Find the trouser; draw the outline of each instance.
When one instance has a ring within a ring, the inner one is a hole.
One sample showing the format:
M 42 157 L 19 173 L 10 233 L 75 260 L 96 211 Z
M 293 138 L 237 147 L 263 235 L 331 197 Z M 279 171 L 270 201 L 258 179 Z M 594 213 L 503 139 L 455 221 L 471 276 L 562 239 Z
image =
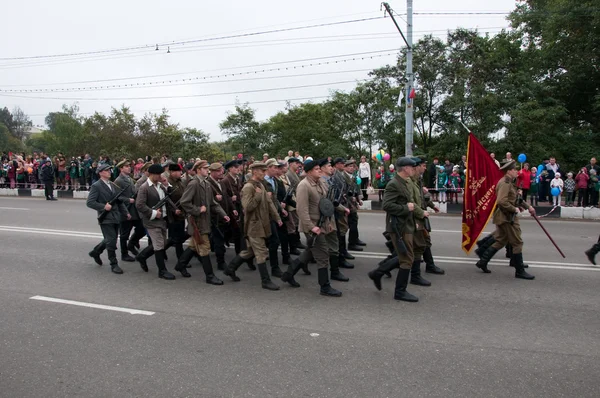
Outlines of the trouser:
M 522 189 L 522 197 L 525 202 L 527 199 L 527 197 L 529 189 L 522 188 L 521 191 Z
M 280 243 L 278 232 L 278 227 L 277 222 L 271 221 L 271 235 L 268 239 L 268 243 L 269 257 L 271 265 L 279 265 L 278 258 L 278 250 Z M 257 264 L 261 264 L 258 261 Z
M 558 206 L 561 205 L 561 196 L 560 194 L 556 196 L 553 196 L 552 201 L 554 206 Z
M 291 210 L 293 211 L 288 211 L 288 215 L 287 222 L 285 222 L 288 234 L 294 234 L 296 233 L 299 220 L 296 210 Z
M 208 234 L 200 234 L 202 242 L 196 242 L 194 238 L 192 237 L 188 239 L 188 247 L 192 249 L 195 252 L 201 257 L 208 256 L 210 255 L 210 242 Z
M 588 205 L 587 204 L 587 199 L 586 190 L 585 188 L 582 188 L 578 189 L 578 202 L 577 206 L 579 207 Z
M 537 206 L 538 204 L 538 198 L 537 193 L 532 193 L 530 196 L 530 201 L 532 206 Z
M 168 223 L 168 240 L 166 249 L 168 249 L 171 245 L 175 246 L 176 252 L 177 257 L 179 258 L 183 252 L 183 244 L 189 237 L 186 230 L 185 225 L 185 220 L 177 220 Z
M 241 225 L 238 224 L 236 227 L 229 225 L 226 226 L 224 232 L 225 238 L 225 242 L 233 242 L 236 254 L 240 253 L 242 244 Z
M 117 247 L 117 243 L 119 228 L 119 224 L 113 223 L 115 224 L 99 224 L 103 235 L 103 240 L 93 249 L 96 253 L 101 254 L 106 247 L 108 254 L 109 260 L 112 265 L 117 263 L 116 253 Z
M 369 179 L 368 177 L 366 178 L 361 178 L 361 188 L 362 192 L 363 200 L 368 200 L 367 188 L 369 187 Z
M 402 253 L 398 250 L 397 243 L 397 235 L 394 233 L 390 233 L 392 243 L 397 254 L 397 258 L 401 269 L 405 269 L 409 270 L 412 268 L 414 259 L 413 244 L 413 235 L 405 233 L 402 236 L 402 238 L 406 248 L 406 253 Z
M 566 200 L 566 206 L 572 205 L 573 204 L 574 196 L 574 191 L 567 191 Z
M 48 198 L 52 198 L 53 196 L 53 182 L 51 181 L 45 181 L 44 183 L 45 197 Z
M 496 240 L 492 247 L 497 250 L 499 250 L 506 246 L 507 244 L 511 244 L 513 254 L 518 254 L 522 253 L 523 241 L 521 237 L 521 231 L 519 223 L 516 219 L 515 222 L 512 224 L 508 222 L 496 226 L 496 230 L 494 234 Z
M 146 229 L 149 236 L 152 242 L 152 245 L 155 251 L 164 250 L 166 246 L 167 236 L 167 232 L 166 221 L 163 227 L 149 227 Z
M 350 245 L 357 244 L 355 243 L 359 240 L 358 223 L 358 219 L 359 219 L 357 211 L 351 211 L 348 217 L 349 234 L 348 241 L 349 245 Z
M 246 236 L 246 244 L 247 248 L 241 251 L 239 255 L 242 259 L 246 260 L 252 257 L 256 257 L 256 263 L 259 264 L 265 263 L 267 258 L 268 254 L 267 244 L 268 238 L 260 237 L 254 237 Z
M 314 245 L 310 248 L 310 252 L 312 256 L 316 262 L 318 268 L 323 268 L 327 269 L 329 266 L 329 257 L 331 253 L 332 249 L 336 248 L 338 244 L 336 230 L 326 234 L 322 233 L 317 236 L 314 241 Z M 306 233 L 307 239 L 311 236 Z
M 138 219 L 139 220 L 128 220 L 120 222 L 119 238 L 120 236 L 120 248 L 123 255 L 128 253 L 127 249 L 128 241 L 130 241 L 135 244 L 136 243 L 145 236 L 145 230 L 142 221 Z M 134 234 L 130 237 L 132 229 L 134 229 Z
M 214 222 L 211 226 L 211 238 L 213 250 L 217 259 L 217 263 L 221 264 L 225 263 L 225 256 L 226 250 L 225 241 L 225 237 L 221 229 L 220 230 Z
M 429 239 L 429 246 L 427 243 L 427 239 L 429 234 L 426 230 L 422 229 L 423 230 L 415 230 L 413 237 L 413 253 L 414 261 L 418 260 L 420 261 L 423 255 L 426 248 L 431 246 L 431 243 Z
M 278 236 L 281 246 L 282 257 L 284 258 L 289 257 L 290 245 L 288 232 L 288 228 L 287 225 L 288 221 L 287 218 L 284 222 L 281 227 L 277 226 L 277 232 Z

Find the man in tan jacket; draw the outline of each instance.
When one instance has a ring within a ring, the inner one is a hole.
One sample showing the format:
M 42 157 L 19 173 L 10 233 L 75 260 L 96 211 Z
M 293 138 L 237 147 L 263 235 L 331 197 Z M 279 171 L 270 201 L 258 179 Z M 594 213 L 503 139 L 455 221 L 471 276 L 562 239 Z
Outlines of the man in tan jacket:
M 279 227 L 283 224 L 278 214 L 270 194 L 268 193 L 263 184 L 266 167 L 265 163 L 255 162 L 250 167 L 251 173 L 251 177 L 242 189 L 241 195 L 242 205 L 245 213 L 244 228 L 244 235 L 246 239 L 247 249 L 241 251 L 224 270 L 224 274 L 231 277 L 233 281 L 240 281 L 240 279 L 235 273 L 242 263 L 253 256 L 256 256 L 257 266 L 260 273 L 262 288 L 270 290 L 279 290 L 279 286 L 275 285 L 270 278 L 266 263 L 268 252 L 266 241 L 271 234 L 271 220 L 274 220 Z
M 189 274 L 186 269 L 187 264 L 194 256 L 198 256 L 203 267 L 206 277 L 206 283 L 216 285 L 223 285 L 222 281 L 214 275 L 212 264 L 210 258 L 210 244 L 209 235 L 211 231 L 211 214 L 222 218 L 226 222 L 230 222 L 229 218 L 221 206 L 215 201 L 211 186 L 207 180 L 209 172 L 209 166 L 206 160 L 201 160 L 196 162 L 193 168 L 197 173 L 197 177 L 190 180 L 180 200 L 180 205 L 188 216 L 188 233 L 191 237 L 188 241 L 188 247 L 183 253 L 179 259 L 175 270 L 181 272 L 184 277 Z

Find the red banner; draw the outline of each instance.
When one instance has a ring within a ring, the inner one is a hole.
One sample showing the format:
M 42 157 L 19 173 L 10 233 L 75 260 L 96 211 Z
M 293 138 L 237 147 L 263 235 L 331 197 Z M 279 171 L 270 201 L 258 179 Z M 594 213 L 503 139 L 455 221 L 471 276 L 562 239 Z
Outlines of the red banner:
M 468 255 L 473 248 L 492 215 L 496 205 L 496 185 L 503 175 L 498 166 L 485 149 L 473 134 L 469 133 L 467 157 L 467 164 L 463 204 L 462 223 L 462 248 Z

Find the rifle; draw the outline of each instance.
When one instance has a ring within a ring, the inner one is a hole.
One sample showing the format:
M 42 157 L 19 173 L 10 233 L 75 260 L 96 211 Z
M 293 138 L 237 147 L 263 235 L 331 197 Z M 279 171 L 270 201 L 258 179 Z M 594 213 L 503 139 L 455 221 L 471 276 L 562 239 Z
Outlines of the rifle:
M 296 189 L 296 187 L 290 186 L 286 192 L 286 194 L 284 198 L 283 203 L 285 203 L 287 208 L 288 205 L 292 207 L 296 207 L 296 202 L 292 199 Z
M 402 235 L 400 233 L 399 226 L 398 228 L 399 221 L 397 216 L 390 216 L 391 226 L 396 236 L 396 247 L 399 255 L 400 253 L 404 254 L 407 253 L 407 249 L 405 244 L 403 241 Z
M 152 207 L 152 210 L 157 210 L 161 208 L 169 201 L 170 201 L 170 197 L 173 193 L 179 189 L 179 185 L 169 192 L 168 191 L 163 199 L 162 199 L 156 204 Z
M 197 245 L 201 245 L 204 244 L 204 241 L 195 221 L 194 215 L 189 217 L 189 222 L 193 229 L 193 239 Z
M 423 178 L 421 175 L 419 178 L 419 184 L 418 186 L 420 191 L 421 201 L 421 206 L 423 210 L 424 210 L 428 209 L 425 203 L 425 196 L 423 190 Z M 429 233 L 431 232 L 431 226 L 430 221 L 428 217 L 424 217 L 424 226 L 425 230 Z
M 123 188 L 107 203 L 111 205 L 111 207 L 112 207 L 123 193 L 126 189 L 127 188 Z M 103 210 L 97 218 L 100 225 L 103 222 L 107 216 L 109 212 L 110 211 L 104 210 Z

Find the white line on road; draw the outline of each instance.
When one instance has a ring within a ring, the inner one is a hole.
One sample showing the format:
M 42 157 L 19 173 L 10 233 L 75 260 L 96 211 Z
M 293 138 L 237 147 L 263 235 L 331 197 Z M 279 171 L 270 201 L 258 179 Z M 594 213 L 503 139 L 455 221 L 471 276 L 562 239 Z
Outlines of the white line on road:
M 27 211 L 31 209 L 28 208 L 23 208 L 7 207 L 0 207 L 0 210 L 23 210 Z
M 103 305 L 99 304 L 89 303 L 77 301 L 67 300 L 42 296 L 34 296 L 29 299 L 35 300 L 66 304 L 85 307 L 92 308 L 108 310 L 128 313 L 134 315 L 146 315 L 150 316 L 155 314 L 155 312 L 119 307 Z

